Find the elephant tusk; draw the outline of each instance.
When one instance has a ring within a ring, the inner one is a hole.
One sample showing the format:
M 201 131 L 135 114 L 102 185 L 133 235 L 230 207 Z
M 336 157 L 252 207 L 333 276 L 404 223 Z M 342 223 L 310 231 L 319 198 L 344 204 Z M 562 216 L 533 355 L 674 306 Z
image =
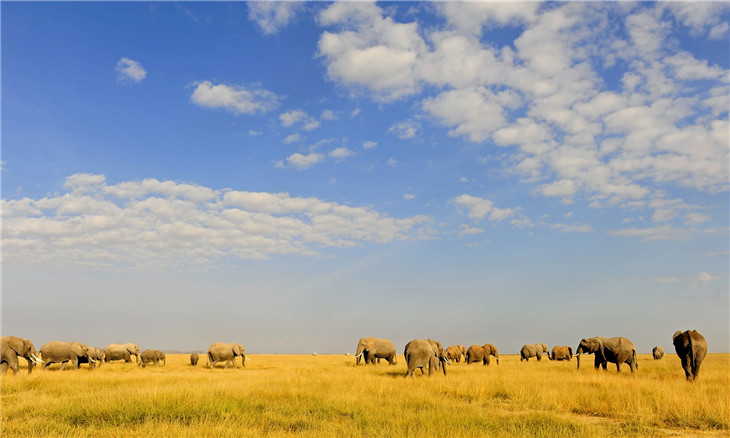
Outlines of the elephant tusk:
M 97 361 L 92 358 L 89 358 L 89 359 L 92 363 L 96 363 Z
M 33 358 L 34 363 L 39 364 L 43 364 L 44 362 L 40 359 L 34 355 L 32 354 L 31 353 L 32 360 Z
M 245 355 L 243 355 L 243 358 L 247 360 L 252 360 L 249 358 Z
M 364 352 L 364 351 L 359 354 L 355 356 L 356 358 L 362 356 Z

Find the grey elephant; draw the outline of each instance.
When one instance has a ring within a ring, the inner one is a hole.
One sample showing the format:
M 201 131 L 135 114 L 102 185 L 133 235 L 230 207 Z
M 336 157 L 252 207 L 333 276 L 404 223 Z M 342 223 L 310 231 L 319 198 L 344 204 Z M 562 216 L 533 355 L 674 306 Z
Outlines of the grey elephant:
M 5 373 L 9 367 L 15 375 L 19 373 L 19 368 L 18 357 L 23 357 L 28 362 L 28 375 L 32 372 L 34 365 L 41 365 L 43 362 L 37 357 L 38 353 L 33 344 L 29 339 L 25 339 L 13 336 L 4 336 L 0 338 L 0 373 Z
M 135 355 L 135 362 L 139 363 L 139 346 L 133 343 L 119 344 L 114 343 L 109 345 L 104 349 L 105 359 L 106 362 L 119 360 L 123 360 L 128 363 L 131 362 L 131 356 Z
M 580 362 L 580 356 L 582 353 L 589 354 L 595 354 L 594 367 L 597 369 L 602 366 L 606 371 L 608 362 L 615 363 L 617 367 L 617 371 L 620 372 L 620 366 L 623 362 L 629 365 L 632 373 L 634 373 L 638 367 L 636 353 L 636 349 L 633 343 L 626 338 L 622 337 L 605 338 L 605 337 L 582 338 L 576 351 L 577 367 L 579 370 Z
M 541 359 L 541 354 L 548 354 L 548 348 L 546 344 L 540 343 L 535 344 L 527 344 L 522 347 L 520 351 L 520 361 L 529 361 L 530 358 L 535 357 L 539 362 Z
M 236 357 L 241 357 L 242 366 L 245 367 L 245 362 L 247 358 L 245 354 L 245 349 L 243 345 L 232 343 L 214 343 L 209 347 L 208 354 L 208 367 L 214 367 L 215 364 L 219 362 L 225 362 L 224 368 L 228 367 L 229 363 L 232 363 L 235 368 L 238 368 L 236 361 Z
M 192 353 L 190 356 L 190 362 L 192 367 L 196 366 L 199 360 L 199 356 L 198 353 Z
M 159 350 L 147 349 L 142 352 L 139 357 L 140 359 L 138 363 L 138 367 L 146 367 L 146 365 L 151 363 L 156 366 L 160 366 L 160 362 L 162 362 L 164 367 L 166 364 L 166 357 L 165 353 Z
M 654 360 L 658 360 L 662 359 L 665 353 L 663 348 L 660 346 L 655 346 L 652 350 L 652 355 Z
M 104 351 L 96 347 L 88 347 L 88 353 L 86 357 L 79 357 L 79 364 L 89 363 L 89 368 L 94 369 L 97 364 L 100 368 L 105 356 Z
M 423 368 L 428 367 L 430 377 L 440 366 L 445 376 L 447 373 L 445 365 L 450 362 L 442 345 L 437 341 L 431 339 L 423 340 L 415 339 L 406 344 L 404 351 L 407 367 L 406 377 L 412 377 L 416 368 L 420 368 L 423 375 L 425 373 Z
M 95 362 L 95 359 L 89 358 L 88 353 L 89 348 L 86 344 L 75 342 L 69 342 L 51 341 L 41 346 L 40 353 L 44 362 L 43 367 L 44 370 L 53 363 L 61 363 L 61 371 L 71 362 L 73 370 L 79 368 L 80 363 L 90 363 L 90 369 Z
M 396 365 L 396 350 L 394 345 L 390 340 L 383 338 L 368 337 L 359 339 L 356 352 L 356 366 L 360 363 L 361 358 L 364 359 L 364 363 L 376 364 L 376 359 L 379 364 L 381 358 L 387 360 L 390 365 Z
M 475 345 L 471 345 L 467 350 L 465 361 L 467 365 L 472 363 L 481 362 L 485 365 L 490 365 L 490 355 L 483 346 Z
M 552 350 L 551 355 L 548 356 L 550 360 L 555 360 L 559 361 L 566 360 L 570 361 L 572 359 L 573 353 L 572 347 L 568 346 L 554 346 Z
M 701 365 L 707 353 L 708 346 L 705 338 L 700 333 L 695 330 L 678 331 L 673 335 L 672 340 L 675 347 L 675 350 L 681 361 L 687 380 L 694 380 L 698 377 Z
M 499 354 L 497 349 L 496 346 L 495 346 L 491 344 L 487 343 L 482 346 L 487 354 L 492 356 L 495 357 L 497 365 L 499 365 Z M 486 363 L 489 364 L 489 361 Z
M 449 346 L 446 350 L 446 354 L 449 360 L 452 361 L 459 363 L 463 354 L 459 346 Z

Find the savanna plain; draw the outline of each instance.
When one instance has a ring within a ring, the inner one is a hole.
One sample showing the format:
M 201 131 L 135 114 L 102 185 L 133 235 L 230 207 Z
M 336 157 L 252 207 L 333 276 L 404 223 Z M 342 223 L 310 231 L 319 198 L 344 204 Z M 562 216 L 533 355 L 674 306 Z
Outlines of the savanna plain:
M 339 437 L 343 436 L 536 437 L 570 436 L 589 437 L 622 436 L 729 436 L 730 432 L 730 354 L 709 354 L 703 364 L 699 380 L 687 383 L 678 358 L 670 353 L 656 362 L 648 355 L 639 355 L 639 371 L 632 376 L 626 364 L 619 375 L 610 363 L 608 371 L 594 371 L 591 356 L 585 356 L 578 371 L 575 361 L 519 361 L 519 355 L 502 355 L 499 365 L 453 363 L 447 367 L 448 375 L 438 374 L 405 379 L 405 359 L 399 355 L 397 365 L 356 365 L 354 357 L 343 355 L 250 355 L 245 368 L 206 368 L 204 354 L 197 367 L 190 367 L 188 355 L 168 355 L 166 366 L 140 368 L 134 363 L 112 362 L 90 371 L 85 364 L 78 370 L 58 370 L 57 364 L 44 371 L 36 368 L 30 376 L 24 367 L 19 375 L 5 374 L 0 381 L 1 413 L 0 431 L 3 437 L 41 437 L 194 436 L 208 437 L 309 436 Z

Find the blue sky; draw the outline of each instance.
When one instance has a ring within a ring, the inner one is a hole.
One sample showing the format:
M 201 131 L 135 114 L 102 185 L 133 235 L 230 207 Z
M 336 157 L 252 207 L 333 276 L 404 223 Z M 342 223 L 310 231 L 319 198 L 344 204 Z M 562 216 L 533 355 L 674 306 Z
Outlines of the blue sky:
M 727 3 L 239 3 L 20 3 L 2 4 L 2 182 L 3 222 L 2 333 L 30 337 L 38 347 L 49 340 L 78 340 L 93 345 L 132 341 L 145 348 L 204 349 L 215 341 L 240 341 L 253 353 L 351 352 L 360 336 L 390 337 L 400 349 L 410 339 L 432 337 L 447 345 L 495 343 L 504 353 L 516 353 L 525 342 L 575 346 L 585 336 L 626 336 L 644 353 L 656 345 L 670 346 L 674 330 L 696 329 L 706 335 L 712 352 L 730 350 L 728 191 L 730 79 L 729 9 Z

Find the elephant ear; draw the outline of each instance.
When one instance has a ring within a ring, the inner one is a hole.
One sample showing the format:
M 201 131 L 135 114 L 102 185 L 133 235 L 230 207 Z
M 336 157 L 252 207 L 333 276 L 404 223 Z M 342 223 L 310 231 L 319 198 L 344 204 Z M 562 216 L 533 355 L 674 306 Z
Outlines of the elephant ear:
M 78 343 L 74 342 L 71 346 L 71 351 L 78 356 L 83 356 L 84 354 L 82 345 Z
M 23 356 L 24 349 L 25 345 L 25 340 L 20 339 L 16 338 L 12 338 L 7 341 L 7 343 L 8 347 L 16 353 L 16 355 Z
M 672 339 L 673 341 L 684 332 L 680 331 L 682 330 L 677 330 L 679 331 L 676 331 L 672 337 Z

